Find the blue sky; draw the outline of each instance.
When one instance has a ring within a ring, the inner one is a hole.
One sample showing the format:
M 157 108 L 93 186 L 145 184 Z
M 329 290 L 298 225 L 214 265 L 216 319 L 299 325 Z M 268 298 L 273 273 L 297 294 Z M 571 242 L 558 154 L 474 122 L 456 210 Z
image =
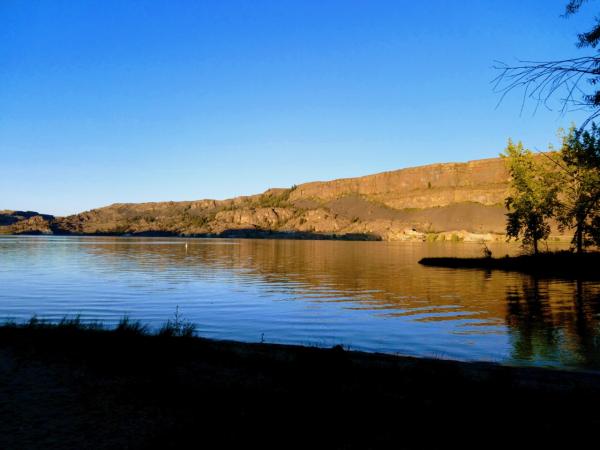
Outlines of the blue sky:
M 518 59 L 558 59 L 587 53 L 575 47 L 576 34 L 590 27 L 595 11 L 592 4 L 570 19 L 561 18 L 567 0 L 475 1 L 315 1 L 51 0 L 1 0 L 0 13 L 0 209 L 27 209 L 62 215 L 113 203 L 231 197 L 309 181 L 355 176 L 436 162 L 463 161 L 499 155 L 509 137 L 523 140 L 527 146 L 540 149 L 555 141 L 556 129 L 583 118 L 581 113 L 562 116 L 556 111 L 540 110 L 533 116 L 533 103 L 520 115 L 520 93 L 513 93 L 496 109 L 499 97 L 492 89 L 494 59 L 514 63 Z

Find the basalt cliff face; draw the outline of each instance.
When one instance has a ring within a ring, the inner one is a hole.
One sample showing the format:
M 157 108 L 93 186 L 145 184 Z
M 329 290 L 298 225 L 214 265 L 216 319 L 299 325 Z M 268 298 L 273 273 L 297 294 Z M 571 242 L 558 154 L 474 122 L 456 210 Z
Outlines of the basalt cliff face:
M 0 210 L 0 234 L 17 234 L 21 233 L 36 234 L 48 234 L 52 233 L 50 226 L 54 220 L 54 216 L 39 213 L 32 211 L 22 211 Z
M 503 159 L 495 158 L 461 163 L 437 164 L 382 173 L 362 177 L 301 184 L 288 189 L 271 189 L 261 194 L 224 200 L 209 200 L 130 204 L 116 204 L 70 216 L 54 218 L 50 216 L 32 215 L 4 226 L 14 233 L 29 233 L 151 235 L 155 234 L 236 237 L 276 237 L 420 240 L 429 237 L 458 240 L 492 239 L 504 232 L 505 220 L 504 200 L 507 194 L 509 177 Z

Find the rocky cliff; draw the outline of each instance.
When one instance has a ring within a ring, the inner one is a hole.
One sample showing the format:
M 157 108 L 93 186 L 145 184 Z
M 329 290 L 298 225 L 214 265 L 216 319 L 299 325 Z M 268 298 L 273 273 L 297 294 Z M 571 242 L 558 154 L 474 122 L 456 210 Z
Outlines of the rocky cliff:
M 23 233 L 34 234 L 51 233 L 50 224 L 55 220 L 54 216 L 39 213 L 32 211 L 22 211 L 0 210 L 0 234 L 14 234 Z
M 509 178 L 503 160 L 496 158 L 460 163 L 437 164 L 382 173 L 362 177 L 301 184 L 288 189 L 271 189 L 259 195 L 238 197 L 226 200 L 209 200 L 131 204 L 116 204 L 66 217 L 56 218 L 41 217 L 51 232 L 69 234 L 151 234 L 258 237 L 268 236 L 313 237 L 318 238 L 337 237 L 357 239 L 411 240 L 434 236 L 456 239 L 472 238 L 480 239 L 504 232 L 505 220 L 503 203 L 507 192 Z M 16 234 L 30 231 L 43 232 L 44 227 L 38 218 L 24 220 L 10 225 Z

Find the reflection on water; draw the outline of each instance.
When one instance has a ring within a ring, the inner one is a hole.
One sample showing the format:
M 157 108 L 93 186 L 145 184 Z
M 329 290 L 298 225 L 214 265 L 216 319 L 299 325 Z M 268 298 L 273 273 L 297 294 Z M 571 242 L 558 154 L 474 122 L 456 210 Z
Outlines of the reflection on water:
M 559 283 L 539 280 L 532 277 L 523 281 L 521 286 L 510 286 L 507 291 L 507 310 L 506 321 L 511 339 L 512 357 L 519 361 L 523 360 L 527 361 L 543 359 L 549 362 L 557 361 L 568 361 L 572 364 L 583 367 L 600 368 L 600 344 L 599 337 L 600 297 L 598 285 L 587 285 L 580 280 L 569 283 Z M 560 295 L 564 289 L 568 292 L 564 295 Z M 560 293 L 555 292 L 560 288 Z
M 476 256 L 482 252 L 478 244 L 249 240 L 230 240 L 64 237 L 1 237 L 0 242 L 0 317 L 24 320 L 33 315 L 55 320 L 67 314 L 81 314 L 82 318 L 113 323 L 126 314 L 156 327 L 171 316 L 177 304 L 187 320 L 195 321 L 202 336 L 253 341 L 285 342 L 316 345 L 346 344 L 352 348 L 415 355 L 600 369 L 599 347 L 600 283 L 534 279 L 530 276 L 512 273 L 420 267 L 416 261 L 425 256 Z M 499 244 L 491 247 L 495 255 L 519 252 L 518 246 Z

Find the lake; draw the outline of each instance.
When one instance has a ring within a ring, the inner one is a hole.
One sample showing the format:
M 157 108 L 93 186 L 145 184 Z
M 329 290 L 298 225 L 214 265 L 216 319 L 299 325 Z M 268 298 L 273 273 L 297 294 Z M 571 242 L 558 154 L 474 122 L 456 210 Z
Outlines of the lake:
M 4 236 L 0 238 L 0 318 L 24 321 L 33 316 L 55 321 L 67 316 L 80 315 L 82 319 L 114 325 L 125 315 L 156 328 L 174 316 L 177 307 L 183 319 L 196 323 L 198 335 L 210 338 L 328 346 L 340 344 L 351 349 L 407 355 L 583 369 L 600 369 L 600 283 L 537 279 L 523 274 L 423 267 L 416 262 L 424 256 L 481 256 L 481 244 L 270 240 L 30 236 Z M 489 244 L 495 256 L 520 253 L 517 244 Z

